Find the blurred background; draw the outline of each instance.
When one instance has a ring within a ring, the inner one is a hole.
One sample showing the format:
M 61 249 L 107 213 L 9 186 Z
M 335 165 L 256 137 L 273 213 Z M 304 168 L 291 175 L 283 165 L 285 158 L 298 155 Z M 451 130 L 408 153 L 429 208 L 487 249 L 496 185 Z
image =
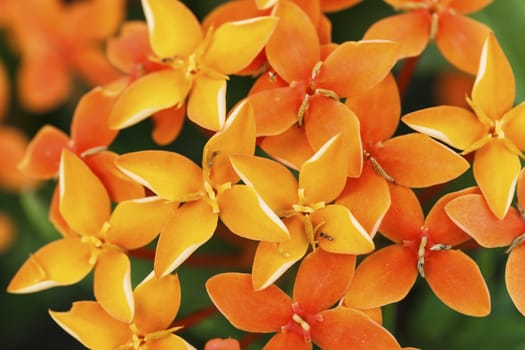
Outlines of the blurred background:
M 89 84 L 77 74 L 72 72 L 70 90 L 59 102 L 38 107 L 38 103 L 25 103 L 32 98 L 23 95 L 19 86 L 21 79 L 19 73 L 23 60 L 38 60 L 42 65 L 51 64 L 49 56 L 38 56 L 41 51 L 27 48 L 45 44 L 38 37 L 30 38 L 30 30 L 11 28 L 6 9 L 10 0 L 0 0 L 0 62 L 4 65 L 8 86 L 0 86 L 0 108 L 6 95 L 5 111 L 0 111 L 0 319 L 1 349 L 82 349 L 81 345 L 54 323 L 48 315 L 48 309 L 63 311 L 68 310 L 74 301 L 92 299 L 91 276 L 75 286 L 57 288 L 28 295 L 12 295 L 5 292 L 10 279 L 30 254 L 59 235 L 48 220 L 48 205 L 55 181 L 35 183 L 10 169 L 9 164 L 20 158 L 25 144 L 43 125 L 51 124 L 68 133 L 73 110 L 80 96 L 89 89 Z M 436 298 L 423 280 L 419 278 L 415 287 L 404 301 L 384 309 L 384 324 L 403 346 L 412 346 L 427 350 L 492 349 L 525 350 L 525 320 L 512 305 L 504 284 L 504 270 L 506 255 L 503 249 L 468 251 L 479 265 L 488 284 L 492 298 L 492 312 L 490 316 L 478 319 L 461 315 L 449 309 Z M 260 349 L 266 337 L 251 339 L 231 326 L 221 315 L 210 311 L 204 284 L 207 278 L 221 271 L 249 271 L 249 259 L 244 255 L 235 258 L 240 250 L 245 252 L 253 249 L 253 244 L 218 235 L 178 270 L 182 288 L 182 307 L 177 318 L 192 324 L 178 333 L 201 350 L 206 340 L 216 337 L 233 337 L 251 344 L 248 349 Z M 453 99 L 456 95 L 463 96 L 470 91 L 471 79 L 455 70 L 442 58 L 432 44 L 421 57 L 403 100 L 403 113 L 442 103 L 464 103 Z M 522 41 L 525 30 L 525 0 L 494 0 L 492 4 L 472 16 L 492 28 L 513 67 L 517 85 L 517 102 L 525 101 L 525 46 Z M 394 13 L 391 7 L 380 0 L 365 0 L 352 8 L 328 15 L 333 24 L 333 41 L 338 42 L 360 39 L 368 27 L 377 20 Z M 118 153 L 159 148 L 151 139 L 151 123 L 147 121 L 121 132 L 111 149 Z M 180 136 L 174 143 L 162 148 L 180 152 L 198 162 L 206 137 L 198 128 L 187 122 Z M 228 102 L 231 106 L 245 95 L 253 80 L 246 77 L 233 77 L 228 86 Z M 183 0 L 201 20 L 210 10 L 224 1 L 216 0 Z M 138 283 L 153 267 L 147 259 L 133 259 L 133 282 Z M 128 0 L 122 16 L 129 19 L 143 19 L 140 1 Z M 29 0 L 25 29 L 38 15 L 38 6 L 46 1 Z M 473 183 L 471 174 L 465 174 L 448 189 L 463 187 Z M 280 282 L 284 289 L 289 288 L 293 277 L 293 271 Z M 89 2 L 85 0 L 64 0 L 63 3 Z M 396 71 L 402 68 L 404 62 L 399 62 Z M 55 79 L 50 68 L 49 80 Z M 13 33 L 22 30 L 25 34 Z

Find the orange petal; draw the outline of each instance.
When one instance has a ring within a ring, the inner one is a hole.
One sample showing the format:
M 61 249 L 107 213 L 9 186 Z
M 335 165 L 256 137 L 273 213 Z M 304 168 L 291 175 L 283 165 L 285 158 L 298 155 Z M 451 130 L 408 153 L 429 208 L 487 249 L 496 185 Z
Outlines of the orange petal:
M 383 81 L 370 90 L 358 96 L 347 98 L 345 103 L 355 114 L 359 120 L 361 137 L 365 148 L 370 144 L 374 144 L 379 141 L 383 141 L 391 137 L 394 133 L 398 126 L 401 108 L 400 103 L 400 98 L 397 86 L 392 74 L 388 74 Z
M 433 140 L 425 135 L 417 133 L 412 133 L 393 138 L 384 142 L 379 152 L 375 153 L 375 158 L 383 169 L 397 183 L 404 186 L 417 188 L 430 186 L 446 182 L 456 178 L 465 172 L 470 166 L 468 162 L 462 157 L 445 146 Z
M 144 21 L 127 21 L 122 24 L 119 36 L 114 38 L 108 38 L 106 46 L 106 55 L 110 63 L 120 70 L 128 74 L 132 72 L 136 65 L 147 60 L 147 56 L 154 56 L 149 44 L 149 35 L 147 25 Z
M 341 205 L 334 204 L 315 210 L 310 216 L 313 226 L 318 228 L 319 233 L 316 238 L 320 248 L 329 252 L 343 254 L 365 254 L 371 252 L 374 248 L 374 243 L 368 234 L 365 230 L 346 207 Z
M 363 0 L 321 0 L 321 8 L 323 12 L 336 12 L 355 5 L 361 2 Z
M 522 315 L 525 315 L 525 300 L 523 290 L 523 286 L 525 282 L 525 271 L 523 267 L 525 263 L 525 246 L 522 244 L 513 249 L 510 253 L 507 261 L 505 273 L 505 281 L 508 292 L 515 306 Z
M 189 194 L 193 194 L 200 191 L 202 186 L 202 171 L 197 165 L 187 158 L 177 153 L 165 151 L 140 151 L 126 154 L 119 157 L 116 161 L 117 167 L 134 180 L 150 189 L 162 198 L 174 201 L 185 201 L 183 197 Z
M 252 279 L 249 274 L 233 273 L 223 273 L 211 277 L 206 283 L 206 289 L 212 301 L 219 310 L 235 327 L 248 332 L 267 333 L 279 331 L 281 327 L 286 324 L 292 315 L 292 300 L 284 292 L 274 285 L 272 285 L 260 291 L 254 291 L 252 285 Z
M 359 264 L 356 270 L 349 290 L 345 297 L 345 305 L 355 308 L 362 309 L 366 309 L 379 307 L 403 300 L 411 289 L 415 282 L 417 277 L 417 257 L 414 251 L 400 245 L 392 245 L 385 248 L 380 249 L 367 257 Z
M 135 302 L 135 314 L 134 323 L 142 334 L 152 333 L 156 331 L 167 329 L 173 321 L 179 309 L 181 296 L 181 292 L 179 280 L 176 275 L 168 275 L 162 278 L 158 279 L 151 274 L 135 288 L 133 294 Z
M 33 188 L 37 183 L 34 179 L 24 174 L 19 167 L 19 165 L 25 154 L 27 152 L 28 142 L 26 135 L 19 129 L 9 126 L 0 126 L 0 154 L 2 154 L 0 161 L 0 187 L 8 191 L 18 191 Z
M 508 246 L 519 235 L 525 231 L 525 225 L 517 210 L 512 207 L 504 218 L 500 220 L 492 213 L 485 200 L 480 194 L 469 194 L 455 199 L 451 201 L 445 206 L 445 210 L 450 219 L 463 230 L 476 240 L 481 246 L 489 248 Z
M 220 338 L 215 338 L 207 341 L 205 345 L 204 350 L 241 350 L 239 341 L 235 339 L 231 338 L 222 339 Z
M 523 102 L 518 105 L 503 115 L 502 120 L 503 121 L 502 126 L 503 132 L 506 138 L 516 146 L 520 151 L 525 151 L 525 140 L 522 136 L 525 131 L 525 102 Z
M 61 312 L 49 311 L 50 315 L 57 324 L 86 347 L 93 349 L 114 349 L 130 342 L 133 334 L 129 328 L 129 325 L 113 318 L 105 312 L 98 303 L 91 301 L 82 301 L 73 303 L 71 310 L 66 312 Z
M 15 223 L 6 215 L 0 212 L 0 254 L 6 251 L 11 245 L 14 240 L 15 236 Z
M 3 120 L 7 110 L 10 99 L 10 97 L 8 77 L 5 67 L 2 61 L 0 61 L 0 120 Z
M 474 177 L 489 205 L 494 214 L 500 219 L 504 217 L 508 210 L 514 196 L 515 187 L 521 167 L 518 156 L 514 154 L 498 139 L 495 139 L 488 143 L 480 149 L 476 151 L 473 166 Z M 497 166 L 498 171 L 493 170 Z
M 220 211 L 220 217 L 223 223 L 234 233 L 242 237 L 254 240 L 270 242 L 280 242 L 287 241 L 290 237 L 289 233 L 286 227 L 279 218 L 256 192 L 253 188 L 243 185 L 236 185 L 218 195 L 218 200 Z
M 84 46 L 71 53 L 70 59 L 75 69 L 77 74 L 91 86 L 98 86 L 112 83 L 119 78 L 121 78 L 121 75 L 116 68 L 111 65 L 102 51 L 96 46 Z
M 457 14 L 453 14 L 450 12 L 444 12 L 439 15 L 438 30 L 435 39 L 436 44 L 443 55 L 448 61 L 458 68 L 470 74 L 476 74 L 484 41 L 491 29 L 484 24 L 470 18 Z M 505 91 L 509 91 L 509 86 L 505 84 Z M 509 82 L 514 80 L 506 80 L 502 79 L 502 84 L 505 81 Z M 514 99 L 514 95 L 512 95 L 512 100 Z
M 134 303 L 131 284 L 130 273 L 130 261 L 125 253 L 118 251 L 106 251 L 98 256 L 97 263 L 95 269 L 93 286 L 95 297 L 99 303 L 107 313 L 116 319 L 129 324 L 133 320 L 134 312 Z
M 146 342 L 143 346 L 144 350 L 162 350 L 166 349 L 197 350 L 193 346 L 188 343 L 182 338 L 173 334 L 169 334 L 162 337 L 158 338 L 153 337 Z
M 519 175 L 517 183 L 517 190 L 516 188 L 517 194 L 517 200 L 518 204 L 521 208 L 525 208 L 525 170 L 523 169 L 522 169 Z
M 202 40 L 202 33 L 199 21 L 191 11 L 180 1 L 176 0 L 172 1 L 160 0 L 143 0 L 142 5 L 147 22 L 150 34 L 150 42 L 154 52 L 161 58 L 167 58 L 177 56 L 187 57 L 194 51 L 197 46 Z
M 223 127 L 226 115 L 226 80 L 212 78 L 203 74 L 197 76 L 194 81 L 192 90 L 188 101 L 187 114 L 189 119 L 198 125 L 209 130 L 217 131 Z
M 347 166 L 347 156 L 345 152 L 342 135 L 336 135 L 329 140 L 307 161 L 301 167 L 299 177 L 299 188 L 304 190 L 304 199 L 305 203 L 313 204 L 319 202 L 331 202 L 340 194 L 344 187 L 346 182 Z
M 375 235 L 384 216 L 390 206 L 390 194 L 388 186 L 385 179 L 378 175 L 369 162 L 366 162 L 361 175 L 359 178 L 348 178 L 345 188 L 339 197 L 337 198 L 336 203 L 346 206 L 371 237 Z
M 279 332 L 270 339 L 264 346 L 264 350 L 282 350 L 286 349 L 303 350 L 311 350 L 312 346 L 310 342 L 306 342 L 302 336 L 295 332 Z
M 49 220 L 63 237 L 78 237 L 78 233 L 74 232 L 69 226 L 64 219 L 62 215 L 59 210 L 59 197 L 60 199 L 59 190 L 59 186 L 57 185 L 54 190 L 51 200 L 49 211 Z
M 117 202 L 144 197 L 144 187 L 140 184 L 134 181 L 126 175 L 116 166 L 115 162 L 118 158 L 118 155 L 109 151 L 101 151 L 83 158 L 84 161 L 94 174 L 100 179 L 107 191 L 112 201 Z
M 77 238 L 66 238 L 49 243 L 41 248 L 34 254 L 30 255 L 28 259 L 21 267 L 12 279 L 6 290 L 10 293 L 31 293 L 57 286 L 70 285 L 76 283 L 84 278 L 91 270 L 93 265 L 90 261 L 91 253 L 91 249 L 88 245 L 84 244 Z
M 177 106 L 162 110 L 152 115 L 152 118 L 154 125 L 152 133 L 152 137 L 156 144 L 161 146 L 170 144 L 172 142 L 178 137 L 182 129 L 186 114 L 186 110 L 185 106 Z
M 494 0 L 450 0 L 448 6 L 455 10 L 459 13 L 465 14 L 478 11 L 490 4 Z
M 277 243 L 260 242 L 255 253 L 252 270 L 253 286 L 255 290 L 260 290 L 265 288 L 273 283 L 287 271 L 291 266 L 305 255 L 309 244 L 304 231 L 304 223 L 301 215 L 297 215 L 283 220 L 290 234 L 290 240 Z
M 384 218 L 379 229 L 382 234 L 391 240 L 398 243 L 404 240 L 419 240 L 421 236 L 421 228 L 424 222 L 424 218 L 422 209 L 418 199 L 412 190 L 398 185 L 389 185 L 391 200 L 391 205 Z
M 115 104 L 109 119 L 109 127 L 113 129 L 121 129 L 135 124 L 145 119 L 156 112 L 175 106 L 180 106 L 184 101 L 190 88 L 189 83 L 182 72 L 177 70 L 168 69 L 152 73 L 142 77 L 134 82 L 122 92 Z
M 298 170 L 307 160 L 313 156 L 314 152 L 309 143 L 305 133 L 305 128 L 292 127 L 283 133 L 275 136 L 267 137 L 263 138 L 259 145 L 262 149 L 273 158 L 277 160 L 281 163 L 293 169 Z
M 150 243 L 157 235 L 161 230 L 170 214 L 176 209 L 176 204 L 154 197 L 147 197 L 147 198 L 122 202 L 117 205 L 114 210 L 109 221 L 110 225 L 107 235 L 107 240 L 113 244 L 126 249 L 136 249 L 144 246 Z
M 28 176 L 40 179 L 48 179 L 57 175 L 59 169 L 61 150 L 69 146 L 69 140 L 68 136 L 58 129 L 49 125 L 44 125 L 33 138 L 27 147 L 25 155 L 19 166 L 22 172 Z
M 107 220 L 109 219 L 111 209 L 109 195 L 101 182 L 82 160 L 68 150 L 62 152 L 59 175 L 60 196 L 59 209 L 64 219 L 73 230 L 83 235 L 87 235 L 98 236 Z
M 238 72 L 250 64 L 250 63 L 265 46 L 274 30 L 278 21 L 278 17 L 264 16 L 233 22 L 228 22 L 221 25 L 213 33 L 213 37 L 209 47 L 205 53 L 203 59 L 204 64 L 223 74 L 229 75 Z
M 371 350 L 400 349 L 399 345 L 393 336 L 384 328 L 372 320 L 366 315 L 359 311 L 344 307 L 340 307 L 322 312 L 323 322 L 315 323 L 312 327 L 312 336 L 313 342 L 323 349 L 341 349 L 364 350 Z
M 202 166 L 204 172 L 208 172 L 209 180 L 212 186 L 219 186 L 227 182 L 234 183 L 238 182 L 239 177 L 230 164 L 230 155 L 254 154 L 255 148 L 255 125 L 253 111 L 249 102 L 245 101 L 238 104 L 231 112 L 224 127 L 209 139 L 204 148 Z
M 293 300 L 298 303 L 301 309 L 313 314 L 328 309 L 341 299 L 348 289 L 353 276 L 355 265 L 355 256 L 342 254 L 334 254 L 326 252 L 321 249 L 316 249 L 304 258 L 300 266 L 296 276 L 293 293 Z
M 446 143 L 455 148 L 462 150 L 466 149 L 483 136 L 486 132 L 485 127 L 473 113 L 463 108 L 452 106 L 439 106 L 419 110 L 408 114 L 403 117 L 402 121 L 414 130 L 421 132 Z
M 341 97 L 345 97 L 357 95 L 370 89 L 383 80 L 390 71 L 398 59 L 399 53 L 399 46 L 397 43 L 388 41 L 361 41 L 357 42 L 346 42 L 342 44 L 327 57 L 323 64 L 316 80 L 318 86 L 327 89 L 332 90 Z
M 426 258 L 424 267 L 426 279 L 436 296 L 444 303 L 451 308 L 466 315 L 480 317 L 488 315 L 490 311 L 490 298 L 488 289 L 477 265 L 472 259 L 462 252 L 458 250 L 433 251 L 430 256 Z
M 211 27 L 216 28 L 226 22 L 243 20 L 259 16 L 264 13 L 258 9 L 256 5 L 257 0 L 256 1 L 248 0 L 242 0 L 244 1 L 225 2 L 213 8 L 205 17 L 202 22 L 202 27 L 204 32 L 207 32 Z
M 244 183 L 252 187 L 274 211 L 291 209 L 292 205 L 298 202 L 297 193 L 298 186 L 297 181 L 290 171 L 280 164 L 267 158 L 245 155 L 232 155 L 230 159 L 233 167 Z
M 305 124 L 306 134 L 309 142 L 314 149 L 319 149 L 331 138 L 338 134 L 342 134 L 345 152 L 348 158 L 347 163 L 348 168 L 347 175 L 351 177 L 358 177 L 362 170 L 362 148 L 359 127 L 359 121 L 352 111 L 343 104 L 330 98 L 319 96 L 314 97 L 316 98 L 311 98 L 309 104 L 310 111 L 306 114 Z M 332 164 L 341 164 L 338 166 L 346 166 L 344 162 Z
M 108 123 L 108 119 L 115 101 L 115 96 L 108 95 L 103 88 L 97 87 L 84 95 L 79 101 L 75 109 L 71 125 L 71 133 L 72 147 L 79 153 L 89 150 L 96 147 L 107 146 L 112 142 L 117 135 L 118 131 L 109 129 Z
M 400 44 L 399 58 L 413 57 L 418 56 L 423 52 L 429 42 L 430 36 L 429 36 L 432 18 L 427 10 L 413 11 L 384 18 L 379 20 L 369 27 L 363 38 L 366 40 L 390 40 Z
M 207 202 L 203 200 L 199 200 L 186 203 L 176 210 L 165 225 L 160 235 L 156 250 L 155 261 L 155 273 L 157 278 L 161 278 L 169 274 L 173 271 L 181 264 L 197 249 L 211 238 L 216 228 L 218 216 L 211 209 Z
M 305 12 L 299 6 L 292 2 L 285 1 L 278 3 L 274 10 L 273 15 L 279 17 L 279 21 L 275 29 L 271 38 L 266 45 L 266 53 L 269 63 L 276 72 L 289 83 L 293 81 L 302 81 L 308 79 L 314 66 L 320 60 L 320 51 L 319 42 L 315 28 Z

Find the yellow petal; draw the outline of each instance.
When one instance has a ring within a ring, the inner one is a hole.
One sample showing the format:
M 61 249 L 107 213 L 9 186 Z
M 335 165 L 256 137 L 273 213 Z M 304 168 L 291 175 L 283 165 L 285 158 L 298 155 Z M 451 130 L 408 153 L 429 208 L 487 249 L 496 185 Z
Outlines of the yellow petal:
M 220 26 L 213 34 L 213 38 L 209 48 L 204 55 L 203 59 L 203 63 L 217 71 L 223 74 L 229 75 L 238 72 L 247 66 L 257 55 L 264 47 L 271 35 L 278 21 L 278 17 L 266 16 L 232 22 L 228 22 Z
M 290 236 L 286 227 L 279 218 L 255 191 L 253 188 L 243 185 L 237 185 L 223 192 L 218 196 L 218 200 L 220 209 L 220 217 L 224 224 L 234 233 L 242 237 L 254 240 L 272 242 L 280 242 L 288 240 Z
M 106 251 L 98 257 L 94 275 L 94 293 L 97 300 L 106 312 L 114 318 L 123 322 L 129 323 L 133 320 L 134 312 L 134 303 L 133 299 L 130 275 L 130 261 L 125 253 L 117 251 Z
M 272 284 L 290 268 L 293 264 L 304 256 L 309 245 L 304 230 L 304 223 L 301 215 L 297 215 L 284 220 L 290 234 L 290 240 L 277 243 L 273 242 L 260 242 L 257 248 L 254 258 L 252 272 L 252 276 L 253 286 L 255 290 L 261 290 Z
M 165 151 L 140 151 L 126 154 L 119 157 L 116 161 L 117 166 L 126 174 L 131 178 L 150 189 L 162 198 L 172 201 L 185 201 L 181 198 L 189 194 L 193 194 L 201 191 L 202 185 L 202 171 L 197 165 L 187 158 L 177 153 Z
M 63 150 L 62 155 L 59 173 L 60 199 L 59 208 L 60 212 L 70 227 L 75 231 L 83 235 L 88 235 L 97 236 L 100 232 L 103 226 L 109 218 L 111 208 L 109 196 L 101 181 L 96 177 L 82 160 L 68 150 Z
M 196 350 L 196 348 L 189 344 L 182 338 L 174 334 L 170 334 L 159 338 L 152 337 L 152 339 L 148 339 L 146 343 L 140 349 L 147 350 L 163 350 L 167 349 L 180 350 Z
M 174 212 L 170 219 L 166 224 L 162 231 L 157 245 L 154 266 L 156 277 L 161 278 L 169 274 L 187 259 L 194 251 L 211 238 L 216 228 L 218 216 L 212 212 L 210 205 L 204 199 L 186 203 Z
M 192 90 L 188 101 L 187 114 L 189 119 L 201 127 L 211 130 L 216 131 L 222 128 L 224 124 L 226 113 L 226 80 L 212 78 L 202 74 L 197 76 L 194 81 Z
M 91 349 L 114 349 L 131 341 L 132 333 L 128 324 L 116 320 L 106 313 L 98 303 L 91 301 L 82 301 L 73 303 L 71 310 L 66 312 L 61 312 L 49 311 L 50 314 L 54 321 L 67 332 L 85 346 Z
M 500 219 L 504 217 L 509 208 L 513 198 L 516 184 L 521 167 L 518 156 L 509 151 L 503 143 L 499 140 L 493 140 L 477 151 L 476 150 L 473 166 L 474 177 L 492 212 Z
M 7 291 L 11 293 L 31 293 L 57 286 L 70 285 L 76 283 L 84 278 L 91 270 L 93 265 L 90 261 L 91 253 L 91 249 L 88 245 L 84 244 L 77 238 L 67 238 L 54 241 L 41 248 L 34 254 L 30 255 L 28 260 L 24 263 L 15 275 L 8 286 Z
M 525 135 L 525 102 L 523 102 L 518 105 L 505 114 L 502 119 L 504 121 L 502 126 L 505 137 L 511 141 L 520 151 L 525 151 L 525 137 L 522 136 Z
M 141 121 L 158 111 L 182 104 L 187 96 L 190 86 L 183 73 L 177 70 L 168 69 L 149 74 L 137 80 L 124 90 L 116 102 L 109 119 L 109 127 L 115 129 L 120 129 L 128 127 Z
M 153 50 L 160 58 L 168 58 L 176 56 L 181 56 L 185 57 L 192 53 L 197 46 L 202 40 L 202 33 L 199 21 L 191 11 L 181 2 L 177 0 L 142 0 L 142 5 L 147 22 L 150 34 L 150 43 Z
M 331 253 L 348 254 L 365 254 L 371 252 L 374 248 L 374 243 L 368 234 L 347 208 L 341 205 L 330 205 L 313 212 L 310 216 L 313 226 L 319 228 L 316 237 L 320 248 Z
M 344 146 L 342 135 L 337 135 L 333 137 L 306 162 L 302 165 L 299 175 L 299 188 L 304 189 L 305 202 L 311 204 L 319 202 L 330 202 L 336 198 L 342 191 L 346 183 L 347 165 L 347 157 Z
M 305 133 L 305 128 L 293 127 L 283 133 L 278 135 L 263 138 L 259 145 L 263 150 L 273 158 L 277 160 L 281 163 L 293 169 L 298 170 L 314 153 L 309 143 Z

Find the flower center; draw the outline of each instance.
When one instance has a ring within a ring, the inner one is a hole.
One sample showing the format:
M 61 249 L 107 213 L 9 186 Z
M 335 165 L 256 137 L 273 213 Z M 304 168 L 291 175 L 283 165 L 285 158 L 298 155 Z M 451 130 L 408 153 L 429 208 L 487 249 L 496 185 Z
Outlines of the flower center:
M 417 245 L 415 241 L 404 241 L 403 244 L 404 246 L 411 247 L 415 248 L 417 256 L 417 267 L 418 271 L 422 278 L 425 278 L 425 270 L 424 272 L 425 259 L 428 258 L 428 253 L 435 251 L 443 250 L 447 250 L 453 247 L 450 245 L 439 243 L 434 243 L 430 241 L 428 234 L 428 227 L 422 225 L 421 229 L 421 239 Z
M 291 318 L 287 324 L 281 327 L 281 332 L 294 332 L 302 336 L 305 342 L 310 343 L 311 341 L 311 325 L 312 325 L 323 320 L 322 315 L 318 314 L 313 314 L 308 312 L 301 308 L 299 304 L 296 302 L 292 304 L 293 314 Z

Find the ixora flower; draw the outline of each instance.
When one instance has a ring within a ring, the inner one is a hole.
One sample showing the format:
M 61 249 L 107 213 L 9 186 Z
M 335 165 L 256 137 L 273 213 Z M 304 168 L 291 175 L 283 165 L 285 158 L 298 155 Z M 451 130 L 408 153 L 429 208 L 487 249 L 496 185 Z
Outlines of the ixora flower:
M 525 205 L 525 170 L 521 170 L 517 187 L 518 209 L 511 207 L 507 213 L 501 220 L 494 215 L 481 195 L 477 194 L 469 194 L 452 200 L 445 206 L 445 210 L 451 220 L 455 223 L 483 247 L 491 248 L 508 246 L 507 253 L 509 254 L 506 267 L 505 276 L 506 287 L 511 298 L 519 312 L 525 316 L 525 294 L 523 288 L 523 281 L 525 281 L 525 247 L 523 243 L 525 236 L 525 219 L 523 209 Z
M 194 350 L 196 349 L 180 337 L 172 333 L 184 327 L 182 326 L 171 326 L 179 309 L 181 297 L 180 284 L 177 275 L 168 275 L 158 280 L 151 274 L 138 285 L 130 296 L 135 306 L 135 315 L 129 322 L 124 322 L 107 313 L 100 304 L 94 301 L 82 301 L 73 303 L 71 310 L 66 312 L 49 311 L 51 316 L 63 329 L 89 349 L 98 350 L 114 349 L 131 350 L 164 350 L 168 349 L 179 350 Z
M 146 206 L 141 206 L 141 215 L 147 216 L 147 220 L 137 221 L 137 212 L 135 202 L 123 202 L 111 213 L 111 203 L 107 192 L 101 182 L 82 160 L 68 150 L 64 150 L 62 154 L 59 185 L 59 211 L 68 229 L 63 238 L 47 244 L 29 257 L 12 279 L 7 289 L 11 293 L 31 293 L 57 286 L 71 285 L 81 280 L 94 268 L 94 293 L 98 301 L 108 313 L 121 320 L 128 321 L 133 317 L 134 310 L 129 294 L 131 288 L 130 275 L 130 262 L 125 250 L 143 247 L 156 237 L 161 227 L 162 221 L 172 206 L 164 201 L 149 201 Z
M 436 296 L 449 307 L 461 313 L 473 316 L 486 316 L 490 311 L 490 299 L 488 289 L 477 265 L 469 256 L 454 247 L 470 239 L 468 235 L 456 226 L 445 213 L 444 206 L 452 200 L 462 195 L 475 192 L 474 187 L 445 195 L 435 204 L 425 219 L 419 202 L 412 190 L 391 184 L 391 191 L 393 202 L 382 223 L 379 232 L 396 243 L 376 251 L 364 259 L 358 267 L 348 293 L 345 297 L 345 305 L 361 309 L 380 307 L 403 299 L 414 284 L 418 273 L 425 278 Z
M 218 309 L 235 327 L 248 332 L 261 333 L 276 333 L 265 346 L 265 350 L 279 350 L 290 349 L 305 350 L 312 349 L 312 342 L 323 349 L 384 350 L 400 349 L 399 344 L 390 333 L 363 313 L 359 311 L 341 306 L 329 309 L 342 298 L 352 278 L 355 265 L 355 256 L 329 253 L 317 248 L 302 261 L 297 274 L 293 290 L 293 298 L 291 298 L 275 285 L 271 285 L 264 289 L 256 291 L 252 288 L 252 278 L 249 274 L 237 273 L 224 273 L 211 277 L 206 283 L 206 288 L 211 299 Z
M 483 43 L 490 30 L 486 25 L 466 17 L 465 15 L 479 10 L 488 5 L 493 0 L 383 0 L 396 9 L 406 12 L 381 19 L 372 25 L 364 35 L 364 39 L 380 39 L 396 41 L 401 44 L 401 57 L 411 57 L 420 55 L 431 40 L 435 40 L 437 46 L 445 58 L 456 67 L 471 74 L 475 74 L 478 68 L 479 57 Z
M 486 39 L 483 49 L 478 73 L 471 94 L 472 99 L 467 99 L 474 112 L 459 107 L 449 106 L 441 106 L 424 109 L 405 115 L 402 119 L 407 125 L 416 130 L 429 135 L 463 151 L 463 155 L 475 151 L 473 166 L 474 177 L 491 210 L 500 219 L 504 217 L 510 206 L 515 190 L 516 181 L 521 168 L 520 159 L 525 148 L 525 102 L 513 108 L 515 96 L 515 82 L 512 68 L 493 34 L 490 34 Z
M 225 96 L 228 75 L 234 74 L 247 66 L 263 48 L 272 33 L 277 22 L 277 17 L 265 16 L 242 21 L 224 23 L 217 28 L 210 29 L 204 36 L 199 22 L 190 10 L 179 0 L 143 0 L 142 3 L 149 30 L 150 43 L 155 56 L 150 59 L 164 65 L 165 68 L 142 76 L 125 89 L 116 104 L 110 119 L 110 127 L 120 129 L 134 124 L 161 110 L 182 106 L 188 97 L 187 113 L 190 120 L 203 127 L 215 131 L 222 128 L 226 117 Z

